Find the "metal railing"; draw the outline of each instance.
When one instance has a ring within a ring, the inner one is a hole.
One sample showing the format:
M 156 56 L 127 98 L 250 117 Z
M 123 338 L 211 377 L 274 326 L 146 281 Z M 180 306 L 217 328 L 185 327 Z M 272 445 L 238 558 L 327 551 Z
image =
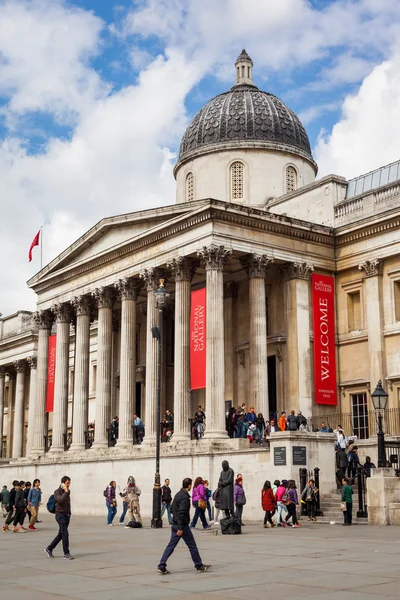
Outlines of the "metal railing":
M 360 439 L 368 439 L 377 435 L 378 430 L 377 415 L 375 410 L 368 410 L 361 414 L 346 413 L 338 412 L 315 416 L 308 420 L 308 426 L 311 431 L 319 431 L 321 427 L 321 423 L 325 423 L 332 431 L 336 428 L 339 423 L 347 435 L 355 435 Z M 383 421 L 383 429 L 386 436 L 400 436 L 400 408 L 388 408 L 382 411 Z

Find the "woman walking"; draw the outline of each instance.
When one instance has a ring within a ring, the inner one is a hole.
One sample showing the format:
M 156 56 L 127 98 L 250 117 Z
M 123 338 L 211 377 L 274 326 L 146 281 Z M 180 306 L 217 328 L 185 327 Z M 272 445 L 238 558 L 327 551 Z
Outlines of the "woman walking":
M 276 507 L 276 497 L 273 492 L 270 481 L 266 480 L 264 484 L 263 488 L 261 492 L 261 503 L 262 507 L 265 512 L 264 521 L 264 528 L 272 527 L 276 526 L 275 525 L 272 520 L 272 515 L 274 514 Z
M 287 525 L 290 518 L 292 519 L 292 528 L 296 528 L 300 527 L 297 518 L 296 510 L 298 507 L 299 502 L 296 488 L 296 484 L 294 480 L 289 480 L 288 485 L 288 499 L 287 504 L 288 514 L 286 518 Z
M 192 494 L 192 503 L 195 510 L 194 516 L 189 528 L 195 528 L 199 517 L 204 529 L 208 529 L 210 527 L 207 522 L 205 516 L 205 511 L 207 507 L 207 499 L 206 490 L 203 479 L 201 477 L 197 477 L 194 483 Z
M 241 474 L 238 475 L 235 481 L 234 492 L 234 500 L 236 511 L 235 513 L 240 522 L 240 526 L 244 526 L 242 521 L 243 507 L 246 503 L 246 498 L 245 493 L 243 487 L 243 479 Z
M 258 443 L 261 447 L 262 444 L 263 436 L 265 428 L 265 421 L 263 416 L 262 413 L 259 413 L 255 421 L 256 429 L 257 433 Z
M 311 478 L 308 483 L 304 489 L 302 495 L 302 501 L 306 503 L 308 521 L 316 521 L 315 514 L 316 514 L 317 498 L 317 493 L 318 491 L 315 486 L 315 481 Z
M 117 512 L 116 491 L 116 482 L 112 480 L 105 490 L 106 506 L 108 510 L 107 519 L 107 526 L 113 526 L 113 520 Z
M 135 480 L 131 475 L 128 479 L 128 484 L 123 493 L 123 495 L 127 497 L 128 511 L 128 523 L 125 528 L 131 528 L 130 524 L 133 520 L 141 524 L 142 524 L 142 521 L 140 513 L 140 509 L 139 496 L 141 495 L 141 491 L 136 484 Z
M 209 482 L 206 480 L 204 480 L 204 485 L 206 493 L 207 510 L 208 516 L 210 523 L 213 522 L 211 509 L 210 500 L 212 497 L 212 492 L 209 488 Z

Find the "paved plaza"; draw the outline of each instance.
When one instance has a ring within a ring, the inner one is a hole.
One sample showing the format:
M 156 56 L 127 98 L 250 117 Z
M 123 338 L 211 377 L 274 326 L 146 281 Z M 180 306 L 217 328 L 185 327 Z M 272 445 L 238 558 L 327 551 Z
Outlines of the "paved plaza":
M 202 559 L 213 566 L 212 571 L 202 574 L 195 572 L 185 545 L 182 541 L 168 563 L 172 575 L 162 576 L 156 572 L 157 563 L 169 537 L 169 528 L 155 531 L 146 526 L 140 530 L 128 530 L 121 526 L 107 527 L 103 518 L 74 517 L 71 526 L 71 551 L 76 560 L 68 561 L 63 560 L 61 546 L 55 550 L 56 559 L 48 559 L 42 549 L 52 540 L 56 528 L 52 516 L 45 514 L 39 531 L 22 534 L 2 533 L 0 551 L 0 600 L 116 600 L 120 598 L 141 600 L 167 598 L 185 600 L 189 597 L 212 600 L 233 599 L 260 600 L 269 597 L 275 600 L 291 598 L 318 598 L 323 596 L 324 600 L 377 600 L 385 598 L 398 598 L 400 587 L 400 529 L 393 527 L 344 527 L 305 523 L 299 530 L 283 529 L 264 530 L 259 524 L 249 524 L 243 528 L 244 534 L 237 537 L 213 535 L 212 531 L 195 531 Z

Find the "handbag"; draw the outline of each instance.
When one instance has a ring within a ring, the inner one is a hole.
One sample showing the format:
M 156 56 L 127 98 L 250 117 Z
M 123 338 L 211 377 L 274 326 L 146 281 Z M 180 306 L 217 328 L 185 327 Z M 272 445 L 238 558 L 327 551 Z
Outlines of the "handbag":
M 341 506 L 340 507 L 342 511 L 347 511 L 347 507 L 346 502 L 341 502 Z
M 246 503 L 246 497 L 244 493 L 243 494 L 243 495 L 238 496 L 236 500 L 236 504 L 239 506 L 244 506 Z
M 201 510 L 205 510 L 207 507 L 207 502 L 205 500 L 199 499 L 198 502 L 198 508 Z

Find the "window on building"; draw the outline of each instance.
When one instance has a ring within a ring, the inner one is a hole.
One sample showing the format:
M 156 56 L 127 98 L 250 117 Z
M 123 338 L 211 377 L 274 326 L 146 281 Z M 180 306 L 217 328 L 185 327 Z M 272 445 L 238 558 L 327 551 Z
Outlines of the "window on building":
M 394 303 L 395 315 L 395 319 L 397 322 L 400 321 L 400 280 L 396 281 L 394 281 Z
M 353 331 L 357 331 L 362 329 L 361 315 L 361 300 L 360 291 L 356 291 L 347 294 L 348 316 L 348 328 L 349 332 Z
M 297 188 L 297 173 L 296 169 L 292 166 L 288 166 L 286 169 L 286 193 L 288 193 L 296 190 Z
M 234 162 L 230 168 L 230 197 L 231 201 L 242 201 L 244 198 L 244 167 L 243 163 L 239 162 Z
M 186 201 L 189 202 L 193 201 L 195 198 L 194 176 L 192 172 L 191 172 L 187 174 L 186 179 Z
M 359 393 L 357 394 L 351 394 L 352 418 L 353 430 L 353 434 L 357 436 L 360 439 L 365 439 L 369 438 L 368 408 L 367 407 L 367 397 L 366 393 Z

